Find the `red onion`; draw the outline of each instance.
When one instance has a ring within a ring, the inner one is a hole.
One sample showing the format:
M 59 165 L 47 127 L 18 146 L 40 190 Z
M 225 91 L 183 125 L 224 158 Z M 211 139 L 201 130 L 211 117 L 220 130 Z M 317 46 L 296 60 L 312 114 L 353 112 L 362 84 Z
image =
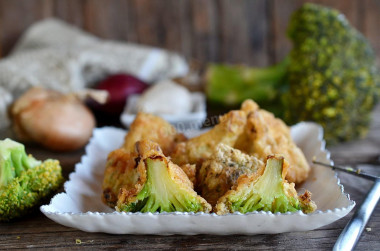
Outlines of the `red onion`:
M 126 74 L 116 74 L 108 77 L 104 80 L 99 83 L 95 88 L 101 90 L 105 90 L 109 92 L 109 98 L 107 102 L 103 105 L 98 104 L 93 107 L 99 110 L 113 115 L 120 114 L 123 110 L 126 103 L 128 97 L 132 94 L 139 94 L 143 92 L 149 85 L 140 80 L 133 76 Z

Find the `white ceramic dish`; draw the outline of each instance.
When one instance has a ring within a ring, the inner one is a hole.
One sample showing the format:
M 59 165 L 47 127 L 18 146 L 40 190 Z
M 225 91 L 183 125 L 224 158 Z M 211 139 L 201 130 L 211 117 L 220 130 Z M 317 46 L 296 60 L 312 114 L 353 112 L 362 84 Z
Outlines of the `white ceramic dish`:
M 206 104 L 205 95 L 199 92 L 191 93 L 191 98 L 193 106 L 193 109 L 191 113 L 179 115 L 163 114 L 156 114 L 161 117 L 176 127 L 177 130 L 182 132 L 190 129 L 191 130 L 199 129 L 202 125 L 206 118 Z M 137 102 L 140 96 L 139 94 L 129 96 L 127 103 L 123 112 L 120 117 L 121 123 L 128 129 L 130 125 L 134 120 L 137 113 Z
M 302 187 L 309 190 L 313 193 L 312 197 L 318 206 L 318 211 L 307 215 L 301 212 L 281 214 L 276 214 L 264 212 L 256 212 L 245 214 L 238 213 L 219 216 L 215 214 L 189 213 L 119 213 L 103 204 L 100 197 L 102 191 L 101 187 L 106 159 L 109 152 L 121 146 L 125 134 L 124 130 L 108 127 L 93 130 L 93 136 L 86 148 L 86 154 L 82 157 L 81 162 L 76 165 L 75 170 L 70 176 L 70 180 L 64 184 L 65 192 L 55 196 L 48 205 L 41 206 L 41 210 L 47 217 L 60 224 L 90 232 L 102 232 L 116 234 L 156 234 L 160 235 L 179 234 L 187 235 L 198 234 L 214 234 L 218 235 L 239 234 L 257 234 L 312 230 L 331 223 L 345 216 L 351 211 L 355 204 L 343 190 L 335 173 L 326 167 L 313 166 L 310 176 Z M 304 152 L 310 162 L 315 155 L 319 161 L 330 163 L 329 154 L 326 150 L 321 128 L 313 123 L 301 123 L 292 127 L 292 136 L 297 144 Z

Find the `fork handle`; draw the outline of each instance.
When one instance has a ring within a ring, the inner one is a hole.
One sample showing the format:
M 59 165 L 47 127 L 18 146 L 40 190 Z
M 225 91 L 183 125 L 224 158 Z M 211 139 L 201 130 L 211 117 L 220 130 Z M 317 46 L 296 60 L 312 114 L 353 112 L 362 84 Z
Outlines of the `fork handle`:
M 368 193 L 364 201 L 358 210 L 357 210 L 352 218 L 346 226 L 337 240 L 333 249 L 335 251 L 348 250 L 352 250 L 355 246 L 359 239 L 361 234 L 365 227 L 380 197 L 380 179 L 377 179 L 372 187 Z

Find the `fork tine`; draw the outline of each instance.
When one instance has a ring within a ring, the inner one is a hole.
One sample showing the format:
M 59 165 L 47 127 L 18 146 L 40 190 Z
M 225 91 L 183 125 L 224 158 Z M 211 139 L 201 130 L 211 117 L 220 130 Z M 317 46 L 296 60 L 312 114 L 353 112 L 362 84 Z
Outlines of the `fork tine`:
M 349 167 L 344 167 L 333 165 L 327 164 L 317 161 L 314 159 L 311 161 L 315 164 L 323 166 L 332 168 L 333 170 L 337 170 L 345 172 L 356 176 L 375 181 L 379 179 L 379 177 L 374 175 L 365 173 L 366 172 L 361 171 L 361 169 L 356 169 Z

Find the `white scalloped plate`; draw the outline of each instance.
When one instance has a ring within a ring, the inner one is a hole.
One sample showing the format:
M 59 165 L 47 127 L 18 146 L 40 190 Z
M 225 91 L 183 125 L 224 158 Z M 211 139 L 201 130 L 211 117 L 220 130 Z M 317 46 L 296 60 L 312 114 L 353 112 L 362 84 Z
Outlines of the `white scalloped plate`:
M 120 129 L 109 127 L 95 129 L 92 138 L 86 148 L 86 153 L 75 167 L 75 172 L 71 173 L 69 179 L 64 186 L 65 192 L 56 195 L 48 205 L 41 206 L 41 210 L 47 217 L 60 224 L 90 232 L 101 232 L 115 234 L 156 234 L 160 235 L 179 234 L 189 235 L 198 234 L 215 234 L 219 235 L 238 234 L 253 234 L 276 233 L 312 230 L 331 223 L 347 215 L 355 205 L 355 202 L 349 199 L 349 195 L 345 194 L 343 188 L 334 172 L 326 167 L 314 166 L 308 180 L 301 186 L 313 193 L 312 197 L 318 206 L 318 211 L 307 215 L 301 212 L 281 214 L 280 213 L 256 212 L 245 214 L 236 213 L 220 216 L 215 214 L 195 213 L 119 213 L 103 204 L 100 198 L 103 175 L 107 154 L 122 145 L 123 139 L 126 132 Z M 332 163 L 326 150 L 321 127 L 314 123 L 304 122 L 291 127 L 292 137 L 305 154 L 306 157 L 310 162 L 315 155 L 320 162 Z

